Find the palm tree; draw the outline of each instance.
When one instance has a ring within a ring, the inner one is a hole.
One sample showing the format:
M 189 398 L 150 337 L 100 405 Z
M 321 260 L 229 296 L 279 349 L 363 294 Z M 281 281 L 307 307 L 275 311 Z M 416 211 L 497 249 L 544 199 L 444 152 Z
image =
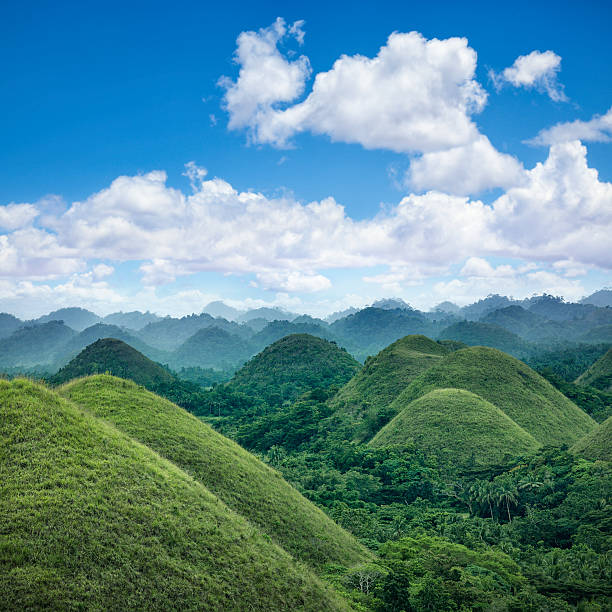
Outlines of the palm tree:
M 500 480 L 497 482 L 497 501 L 500 506 L 505 504 L 508 516 L 508 521 L 511 522 L 510 505 L 511 504 L 515 505 L 518 500 L 518 491 L 515 484 L 509 479 Z

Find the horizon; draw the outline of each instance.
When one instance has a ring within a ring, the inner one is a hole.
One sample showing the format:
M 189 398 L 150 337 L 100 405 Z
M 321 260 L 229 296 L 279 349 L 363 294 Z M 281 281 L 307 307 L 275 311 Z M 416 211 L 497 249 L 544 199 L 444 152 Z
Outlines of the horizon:
M 241 310 L 268 306 L 319 317 L 395 297 L 424 312 L 447 300 L 464 307 L 494 293 L 521 299 L 545 293 L 574 302 L 612 284 L 612 153 L 612 101 L 610 94 L 612 43 L 605 26 L 612 20 L 612 5 L 599 2 L 572 4 L 519 2 L 495 8 L 476 0 L 460 7 L 448 1 L 432 7 L 411 3 L 388 10 L 338 3 L 332 7 L 316 2 L 299 9 L 272 2 L 236 8 L 185 2 L 170 13 L 162 3 L 107 4 L 103 10 L 72 2 L 38 3 L 33 11 L 8 6 L 0 31 L 0 57 L 5 58 L 0 118 L 3 176 L 0 186 L 0 310 L 28 320 L 71 305 L 106 314 L 138 310 L 174 317 L 199 312 L 216 299 Z

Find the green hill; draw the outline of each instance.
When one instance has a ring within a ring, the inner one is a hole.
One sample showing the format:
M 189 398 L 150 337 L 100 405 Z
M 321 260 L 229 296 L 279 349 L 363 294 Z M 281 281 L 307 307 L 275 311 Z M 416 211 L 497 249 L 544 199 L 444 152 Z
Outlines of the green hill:
M 369 444 L 374 447 L 396 445 L 408 447 L 412 446 L 439 457 L 441 465 L 462 469 L 481 469 L 504 464 L 506 459 L 534 451 L 541 445 L 534 438 L 494 405 L 469 391 L 457 389 L 439 389 L 430 392 L 404 406 L 394 419 L 379 431 Z M 396 409 L 400 409 L 401 403 L 399 397 L 396 401 Z
M 498 350 L 486 347 L 472 347 L 451 353 L 408 385 L 392 407 L 396 411 L 406 406 L 412 401 L 435 389 L 452 388 L 464 389 L 476 394 L 495 405 L 542 444 L 560 446 L 564 444 L 571 444 L 594 429 L 596 424 L 590 417 L 543 378 L 522 362 Z
M 248 342 L 236 335 L 212 325 L 206 328 L 201 329 L 183 343 L 174 353 L 171 358 L 171 365 L 178 367 L 195 367 L 228 369 L 240 365 L 250 357 L 253 352 Z
M 420 374 L 437 363 L 450 352 L 450 349 L 422 335 L 409 335 L 393 343 L 376 355 L 367 359 L 363 367 L 329 402 L 335 413 L 331 419 L 335 428 L 341 426 L 353 431 L 360 427 L 369 414 L 373 419 L 380 411 L 384 411 L 406 386 Z M 367 436 L 367 432 L 358 432 L 357 437 Z
M 612 344 L 612 324 L 611 324 L 594 327 L 580 337 L 578 341 L 595 344 L 602 343 L 607 343 Z
M 216 495 L 231 508 L 259 527 L 286 550 L 304 562 L 316 566 L 331 562 L 350 565 L 369 556 L 358 542 L 294 489 L 276 472 L 232 441 L 224 437 L 186 411 L 130 382 L 103 375 L 74 381 L 61 388 L 60 393 L 98 417 L 108 422 L 182 468 Z
M 293 401 L 303 393 L 318 387 L 324 388 L 333 385 L 343 385 L 359 370 L 360 364 L 345 351 L 331 342 L 306 334 L 293 334 L 276 341 L 254 357 L 238 371 L 228 384 L 232 390 L 264 398 L 272 406 L 279 406 L 288 401 Z
M 164 458 L 47 389 L 22 379 L 12 382 L 0 381 L 0 489 L 2 524 L 0 540 L 0 607 L 7 610 L 297 610 L 345 610 L 349 607 L 307 570 L 198 482 Z
M 170 383 L 175 380 L 174 376 L 158 364 L 152 361 L 123 341 L 112 338 L 106 338 L 95 341 L 88 346 L 65 366 L 58 371 L 49 381 L 52 384 L 61 384 L 76 378 L 101 373 L 108 373 L 121 378 L 129 379 L 148 388 L 152 388 L 161 383 Z
M 462 321 L 450 325 L 440 332 L 439 339 L 448 339 L 462 342 L 470 346 L 487 346 L 495 348 L 514 355 L 524 355 L 528 350 L 528 345 L 522 338 L 498 325 L 487 323 L 471 321 Z
M 588 434 L 573 445 L 570 450 L 574 453 L 591 460 L 599 460 L 612 461 L 612 417 L 609 417 L 595 429 Z
M 574 381 L 578 384 L 590 386 L 603 391 L 612 391 L 612 348 L 599 359 Z

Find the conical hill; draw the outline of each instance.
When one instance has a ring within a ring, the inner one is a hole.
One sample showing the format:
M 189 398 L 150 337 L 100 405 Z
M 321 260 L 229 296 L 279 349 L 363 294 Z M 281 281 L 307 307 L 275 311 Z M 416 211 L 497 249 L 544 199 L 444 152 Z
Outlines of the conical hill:
M 580 376 L 575 380 L 576 384 L 587 386 L 591 386 L 602 391 L 612 391 L 612 348 L 593 364 Z
M 185 410 L 131 382 L 104 375 L 99 375 L 69 383 L 60 389 L 60 393 L 95 416 L 108 422 L 182 468 L 216 495 L 231 508 L 259 527 L 293 556 L 313 566 L 319 566 L 328 563 L 338 563 L 348 566 L 368 558 L 369 554 L 357 541 L 287 483 L 279 474 L 235 443 L 220 434 Z
M 0 381 L 0 492 L 1 527 L 0 580 L 0 607 L 9 610 L 298 610 L 345 610 L 348 606 L 308 570 L 189 475 L 159 455 L 51 391 L 25 380 Z
M 574 453 L 591 460 L 599 460 L 612 461 L 612 417 L 609 417 L 596 428 L 573 445 L 570 450 Z
M 452 350 L 422 335 L 409 335 L 393 343 L 374 356 L 367 359 L 363 367 L 338 393 L 330 402 L 331 407 L 336 411 L 332 419 L 338 427 L 359 428 L 366 415 L 386 409 L 405 387 L 420 374 L 437 363 Z
M 132 380 L 137 383 L 149 388 L 153 387 L 161 383 L 168 383 L 174 381 L 174 376 L 166 370 L 123 341 L 112 338 L 104 338 L 94 342 L 81 351 L 78 355 L 56 373 L 50 380 L 50 384 L 60 384 L 79 377 L 102 373 L 109 373 L 116 376 Z
M 398 410 L 434 389 L 455 388 L 468 390 L 497 406 L 541 444 L 559 446 L 573 443 L 596 427 L 595 421 L 524 363 L 496 349 L 484 347 L 472 347 L 451 353 L 408 385 L 392 408 Z
M 459 389 L 436 389 L 402 407 L 399 396 L 395 403 L 395 408 L 401 410 L 394 419 L 379 431 L 369 444 L 374 447 L 397 445 L 408 448 L 413 447 L 438 457 L 441 465 L 454 469 L 480 469 L 503 465 L 507 459 L 534 451 L 541 445 L 497 407 L 471 392 Z
M 318 387 L 328 387 L 332 385 L 343 385 L 359 370 L 360 365 L 352 356 L 332 342 L 307 334 L 293 334 L 276 341 L 254 357 L 239 370 L 228 384 L 231 389 L 265 398 L 271 406 L 280 406 L 285 402 L 294 400 L 303 393 Z

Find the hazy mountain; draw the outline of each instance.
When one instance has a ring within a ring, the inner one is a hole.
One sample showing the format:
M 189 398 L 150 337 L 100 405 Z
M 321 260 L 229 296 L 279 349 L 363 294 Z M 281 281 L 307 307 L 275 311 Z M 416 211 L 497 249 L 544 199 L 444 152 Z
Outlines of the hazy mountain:
M 52 321 L 63 321 L 65 325 L 77 331 L 81 331 L 92 325 L 101 321 L 101 317 L 90 311 L 82 308 L 74 307 L 70 307 L 57 310 L 42 316 L 30 323 L 39 324 L 46 323 Z
M 269 321 L 283 320 L 290 321 L 297 317 L 297 314 L 288 312 L 279 308 L 274 308 L 263 307 L 255 309 L 249 310 L 239 315 L 238 321 L 243 322 L 247 322 L 253 319 L 263 318 Z
M 119 312 L 113 313 L 104 317 L 104 323 L 112 325 L 116 325 L 120 327 L 124 327 L 133 330 L 140 330 L 148 324 L 161 320 L 159 316 L 149 312 L 132 311 L 130 312 Z
M 600 307 L 612 307 L 612 288 L 604 288 L 580 300 L 581 303 L 594 305 Z
M 202 312 L 212 315 L 214 317 L 220 317 L 234 322 L 244 312 L 230 306 L 219 300 L 211 302 L 203 308 Z

